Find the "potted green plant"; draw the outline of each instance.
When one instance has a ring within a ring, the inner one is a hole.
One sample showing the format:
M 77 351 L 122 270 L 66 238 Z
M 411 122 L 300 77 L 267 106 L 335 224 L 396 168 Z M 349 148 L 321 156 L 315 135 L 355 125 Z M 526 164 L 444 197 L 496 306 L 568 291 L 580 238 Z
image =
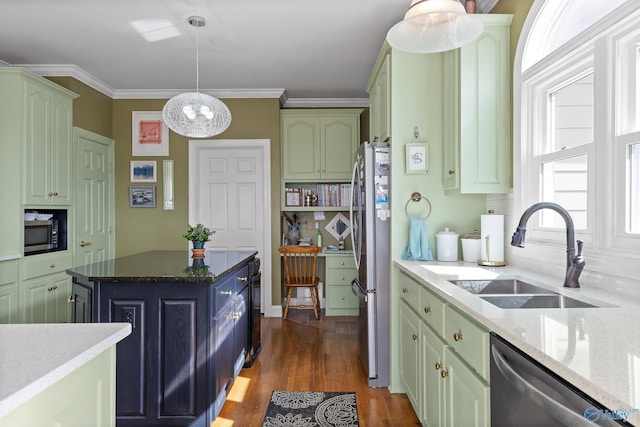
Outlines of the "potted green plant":
M 186 239 L 192 242 L 195 256 L 196 250 L 200 250 L 204 253 L 204 243 L 210 240 L 209 237 L 216 232 L 206 227 L 202 224 L 198 223 L 196 226 L 188 225 L 187 232 L 182 236 Z

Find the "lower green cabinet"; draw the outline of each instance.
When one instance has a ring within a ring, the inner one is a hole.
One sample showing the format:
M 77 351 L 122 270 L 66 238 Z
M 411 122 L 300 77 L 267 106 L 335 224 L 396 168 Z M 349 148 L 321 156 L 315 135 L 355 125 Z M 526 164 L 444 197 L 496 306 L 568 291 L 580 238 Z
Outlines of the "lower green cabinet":
M 64 272 L 60 272 L 34 279 L 26 280 L 22 282 L 23 295 L 22 300 L 23 314 L 25 323 L 61 323 L 68 322 L 70 314 L 68 300 L 71 290 L 71 277 Z
M 488 355 L 488 332 L 453 307 L 437 297 L 430 290 L 404 275 L 401 287 L 408 294 L 412 288 L 415 295 L 416 285 L 420 288 L 419 302 L 403 297 L 400 304 L 400 378 L 416 413 L 425 427 L 450 426 L 468 426 L 481 427 L 490 425 L 490 399 Z M 456 330 L 456 337 L 444 336 L 443 331 Z M 468 350 L 470 344 L 476 349 L 475 354 Z M 432 309 L 418 311 L 416 307 L 428 307 Z M 437 317 L 434 322 L 434 313 Z
M 0 324 L 14 323 L 18 323 L 18 295 L 17 272 L 17 260 L 6 261 L 0 262 Z
M 358 315 L 359 309 L 359 300 L 351 290 L 351 281 L 357 276 L 357 272 L 353 255 L 331 255 L 326 257 L 325 277 L 325 314 L 328 316 L 354 316 Z

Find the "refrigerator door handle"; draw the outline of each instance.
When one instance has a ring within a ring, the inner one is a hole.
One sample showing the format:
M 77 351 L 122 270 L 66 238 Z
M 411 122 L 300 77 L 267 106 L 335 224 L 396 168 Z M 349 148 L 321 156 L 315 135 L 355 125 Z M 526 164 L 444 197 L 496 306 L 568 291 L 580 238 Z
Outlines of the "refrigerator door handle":
M 351 238 L 354 259 L 357 271 L 359 268 L 360 261 L 359 256 L 359 248 L 356 247 L 355 234 L 359 231 L 353 228 L 355 224 L 357 229 L 357 224 L 358 223 L 354 223 L 354 214 L 353 207 L 354 209 L 355 186 L 355 181 L 357 177 L 358 171 L 358 164 L 357 159 L 354 164 L 351 181 L 351 201 L 349 211 L 349 217 L 350 223 L 352 227 Z
M 353 294 L 361 300 L 365 302 L 366 303 L 368 302 L 367 291 L 363 290 L 357 279 L 353 279 L 351 283 L 351 289 Z

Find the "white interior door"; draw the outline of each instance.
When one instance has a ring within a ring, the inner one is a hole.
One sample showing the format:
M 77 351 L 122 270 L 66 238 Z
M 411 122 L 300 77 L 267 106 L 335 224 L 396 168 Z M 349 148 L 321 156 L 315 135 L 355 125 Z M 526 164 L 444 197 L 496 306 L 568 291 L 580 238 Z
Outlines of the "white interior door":
M 80 128 L 74 128 L 74 132 L 76 163 L 76 180 L 75 227 L 74 242 L 69 242 L 75 245 L 75 265 L 83 265 L 114 258 L 114 243 L 113 225 L 114 213 L 114 184 L 113 161 L 114 153 L 113 140 Z
M 270 314 L 271 299 L 270 188 L 270 140 L 202 140 L 189 142 L 189 224 L 202 223 L 216 232 L 205 245 L 206 250 L 257 250 L 261 259 L 262 281 L 261 309 L 266 315 Z

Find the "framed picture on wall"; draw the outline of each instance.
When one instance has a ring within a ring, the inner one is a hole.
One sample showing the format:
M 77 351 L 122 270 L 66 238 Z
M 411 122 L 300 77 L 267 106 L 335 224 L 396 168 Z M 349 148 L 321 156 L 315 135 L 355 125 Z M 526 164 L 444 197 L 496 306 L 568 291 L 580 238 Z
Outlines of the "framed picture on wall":
M 129 198 L 130 198 L 130 207 L 135 208 L 156 208 L 156 197 L 155 186 L 131 186 Z
M 155 183 L 157 180 L 157 161 L 142 160 L 144 161 L 130 161 L 130 182 L 135 183 Z
M 285 206 L 302 206 L 302 195 L 301 190 L 286 190 L 285 193 Z
M 415 174 L 426 173 L 430 170 L 428 166 L 429 160 L 429 156 L 428 145 L 423 143 L 408 143 L 405 148 L 406 150 L 406 174 Z
M 169 156 L 169 135 L 168 128 L 162 119 L 162 112 L 148 111 L 134 111 L 132 114 L 132 156 Z

